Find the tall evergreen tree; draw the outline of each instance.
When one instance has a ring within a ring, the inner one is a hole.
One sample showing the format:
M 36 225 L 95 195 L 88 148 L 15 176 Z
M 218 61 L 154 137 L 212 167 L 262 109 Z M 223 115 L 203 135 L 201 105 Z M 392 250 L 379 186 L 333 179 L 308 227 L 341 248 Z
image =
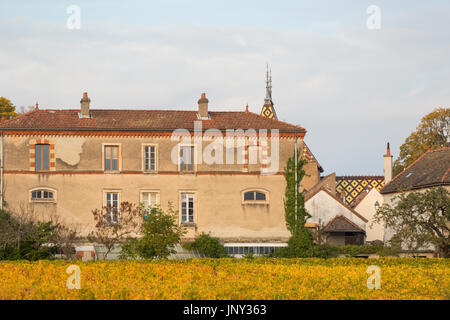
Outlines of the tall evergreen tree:
M 312 236 L 309 230 L 305 226 L 306 220 L 312 216 L 307 211 L 305 207 L 305 201 L 303 192 L 298 192 L 298 187 L 305 174 L 303 167 L 307 162 L 303 159 L 298 159 L 297 163 L 295 163 L 295 155 L 288 159 L 285 169 L 286 188 L 284 201 L 285 217 L 287 228 L 291 233 L 292 236 L 289 242 L 293 244 L 300 249 L 302 248 L 307 249 L 312 246 Z M 297 174 L 297 180 L 295 177 Z

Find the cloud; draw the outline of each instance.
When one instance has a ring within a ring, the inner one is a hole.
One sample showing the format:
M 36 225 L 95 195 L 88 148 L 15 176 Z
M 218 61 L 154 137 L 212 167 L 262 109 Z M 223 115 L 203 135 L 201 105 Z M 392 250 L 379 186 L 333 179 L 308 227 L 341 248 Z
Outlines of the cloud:
M 448 105 L 450 94 L 448 85 L 450 65 L 448 61 L 450 30 L 448 21 L 437 32 L 433 27 L 420 23 L 414 24 L 416 17 L 401 16 L 396 23 L 387 19 L 378 31 L 367 30 L 364 20 L 359 26 L 337 23 L 325 25 L 327 32 L 302 31 L 298 29 L 275 30 L 259 27 L 176 25 L 139 26 L 100 21 L 96 24 L 82 24 L 81 30 L 68 30 L 63 23 L 49 23 L 13 18 L 0 24 L 0 67 L 2 74 L 0 81 L 1 94 L 13 100 L 17 106 L 34 104 L 38 100 L 41 107 L 66 108 L 78 108 L 82 91 L 88 91 L 94 107 L 112 107 L 194 109 L 201 92 L 207 92 L 211 108 L 218 110 L 243 110 L 248 102 L 251 111 L 260 112 L 265 94 L 265 64 L 271 63 L 273 75 L 273 95 L 278 116 L 283 120 L 302 125 L 308 130 L 306 141 L 327 172 L 335 171 L 339 174 L 383 174 L 382 156 L 387 140 L 394 148 L 399 146 L 424 114 L 431 112 L 434 107 Z

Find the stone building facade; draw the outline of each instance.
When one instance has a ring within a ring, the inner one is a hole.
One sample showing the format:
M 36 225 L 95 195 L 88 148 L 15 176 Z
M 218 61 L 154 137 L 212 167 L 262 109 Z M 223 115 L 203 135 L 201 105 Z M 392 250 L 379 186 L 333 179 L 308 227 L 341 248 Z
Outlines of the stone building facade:
M 85 235 L 94 227 L 92 210 L 106 205 L 115 206 L 122 201 L 167 207 L 170 201 L 178 212 L 178 221 L 188 229 L 185 240 L 191 239 L 200 232 L 208 232 L 230 243 L 278 243 L 286 241 L 289 235 L 285 225 L 283 199 L 285 190 L 284 167 L 288 158 L 294 155 L 296 144 L 299 150 L 305 150 L 303 139 L 306 133 L 304 128 L 253 113 L 246 109 L 240 112 L 210 111 L 208 98 L 203 94 L 194 110 L 134 110 L 92 109 L 87 92 L 81 98 L 81 109 L 37 109 L 13 119 L 0 122 L 4 143 L 4 187 L 2 195 L 9 210 L 15 210 L 20 207 L 27 207 L 42 215 L 57 215 L 63 223 L 77 225 Z M 301 186 L 305 191 L 318 183 L 322 169 L 314 158 L 305 166 L 306 174 Z M 232 131 L 234 135 L 232 139 L 219 139 Z M 174 140 L 174 133 L 183 137 Z

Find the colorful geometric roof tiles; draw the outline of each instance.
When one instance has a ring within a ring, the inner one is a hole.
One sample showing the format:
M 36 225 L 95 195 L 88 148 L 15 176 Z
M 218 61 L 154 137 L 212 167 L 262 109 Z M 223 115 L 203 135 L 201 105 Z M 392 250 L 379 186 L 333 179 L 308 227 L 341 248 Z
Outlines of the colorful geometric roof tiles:
M 367 192 L 365 190 L 369 191 L 374 188 L 379 191 L 384 187 L 384 176 L 337 176 L 336 179 L 336 190 L 338 193 L 345 192 L 344 198 L 346 203 L 350 206 L 353 207 L 357 205 L 357 199 L 359 203 Z
M 304 147 L 303 148 L 303 158 L 309 162 L 314 161 L 318 162 L 314 156 L 306 144 L 307 143 L 303 143 Z
M 277 120 L 277 116 L 274 108 L 273 105 L 267 104 L 266 103 L 263 107 L 261 112 L 261 116 L 265 117 L 266 118 Z
M 308 162 L 316 162 L 319 168 L 320 172 L 322 172 L 324 171 L 322 167 L 318 162 L 317 160 L 304 141 L 303 142 L 303 148 L 302 157 Z

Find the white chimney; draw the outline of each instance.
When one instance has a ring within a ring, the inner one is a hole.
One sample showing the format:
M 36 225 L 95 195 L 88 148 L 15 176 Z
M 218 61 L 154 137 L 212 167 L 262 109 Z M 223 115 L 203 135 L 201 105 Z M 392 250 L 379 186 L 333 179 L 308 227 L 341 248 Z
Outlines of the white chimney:
M 385 156 L 384 154 L 384 168 L 385 184 L 392 180 L 393 175 L 392 166 L 392 159 L 393 157 L 390 152 L 390 146 L 388 141 L 387 146 L 387 151 Z

